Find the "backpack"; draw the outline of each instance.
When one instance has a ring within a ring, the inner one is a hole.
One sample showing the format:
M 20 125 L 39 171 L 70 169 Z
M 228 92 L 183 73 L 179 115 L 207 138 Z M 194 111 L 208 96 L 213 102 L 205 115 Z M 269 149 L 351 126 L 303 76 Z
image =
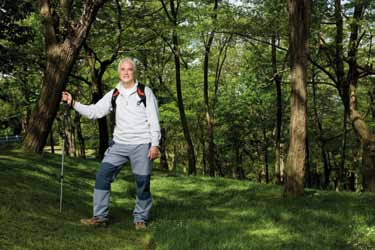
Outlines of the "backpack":
M 145 89 L 145 85 L 138 83 L 137 88 L 137 93 L 140 98 L 140 101 L 137 102 L 137 105 L 140 105 L 140 103 L 143 103 L 145 108 L 146 106 L 146 100 Z M 111 102 L 112 108 L 112 112 L 114 119 L 115 117 L 116 111 L 116 100 L 119 94 L 119 90 L 116 88 L 115 88 L 112 94 Z M 114 120 L 115 123 L 115 118 Z

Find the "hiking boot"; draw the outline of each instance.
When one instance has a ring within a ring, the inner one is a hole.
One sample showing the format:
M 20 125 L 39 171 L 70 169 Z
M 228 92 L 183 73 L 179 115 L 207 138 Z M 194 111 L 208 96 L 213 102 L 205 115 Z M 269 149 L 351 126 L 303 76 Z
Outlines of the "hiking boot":
M 136 222 L 135 225 L 135 229 L 138 230 L 145 230 L 147 227 L 145 222 L 143 221 L 138 221 L 140 222 Z
M 86 219 L 82 219 L 81 218 L 80 223 L 85 225 L 100 226 L 108 226 L 109 222 L 107 219 L 102 219 L 97 217 L 94 217 Z

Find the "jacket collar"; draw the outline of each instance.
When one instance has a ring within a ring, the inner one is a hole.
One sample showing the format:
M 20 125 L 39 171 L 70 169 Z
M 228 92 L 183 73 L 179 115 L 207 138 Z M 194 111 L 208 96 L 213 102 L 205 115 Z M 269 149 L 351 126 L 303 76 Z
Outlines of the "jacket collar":
M 120 94 L 124 92 L 125 90 L 125 89 L 121 83 L 122 82 L 119 82 L 116 87 L 119 91 L 120 93 Z M 132 94 L 136 92 L 138 84 L 138 82 L 139 81 L 135 80 L 135 84 L 133 88 L 132 87 L 132 92 L 129 94 Z

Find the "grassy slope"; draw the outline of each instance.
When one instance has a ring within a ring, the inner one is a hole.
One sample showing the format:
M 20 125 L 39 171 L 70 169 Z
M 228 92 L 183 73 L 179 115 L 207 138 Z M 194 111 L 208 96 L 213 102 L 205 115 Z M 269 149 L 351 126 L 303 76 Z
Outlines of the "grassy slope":
M 47 249 L 51 250 L 68 249 L 110 249 L 114 250 L 127 249 L 208 249 L 375 249 L 375 194 L 320 192 L 308 191 L 306 196 L 298 199 L 282 199 L 280 187 L 219 178 L 212 179 L 203 177 L 169 177 L 164 173 L 155 171 L 152 182 L 154 205 L 152 211 L 153 219 L 148 230 L 144 232 L 134 231 L 132 223 L 132 213 L 135 190 L 131 173 L 125 167 L 112 187 L 112 199 L 111 212 L 116 222 L 108 228 L 92 228 L 79 225 L 79 219 L 91 215 L 92 193 L 97 162 L 89 160 L 66 159 L 63 214 L 58 213 L 59 201 L 59 187 L 60 157 L 47 154 L 43 156 L 23 153 L 19 150 L 5 150 L 0 148 L 0 249 Z

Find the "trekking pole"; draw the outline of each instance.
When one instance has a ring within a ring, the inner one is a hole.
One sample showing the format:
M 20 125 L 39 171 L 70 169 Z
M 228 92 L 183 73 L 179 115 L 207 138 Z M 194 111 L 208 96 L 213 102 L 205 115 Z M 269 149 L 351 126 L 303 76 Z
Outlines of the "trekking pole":
M 65 101 L 63 105 L 64 107 L 63 121 L 62 132 L 63 141 L 62 150 L 61 166 L 60 183 L 60 213 L 62 212 L 63 196 L 63 188 L 64 170 L 64 161 L 65 145 L 66 139 L 65 128 L 68 115 L 68 110 L 69 106 Z

